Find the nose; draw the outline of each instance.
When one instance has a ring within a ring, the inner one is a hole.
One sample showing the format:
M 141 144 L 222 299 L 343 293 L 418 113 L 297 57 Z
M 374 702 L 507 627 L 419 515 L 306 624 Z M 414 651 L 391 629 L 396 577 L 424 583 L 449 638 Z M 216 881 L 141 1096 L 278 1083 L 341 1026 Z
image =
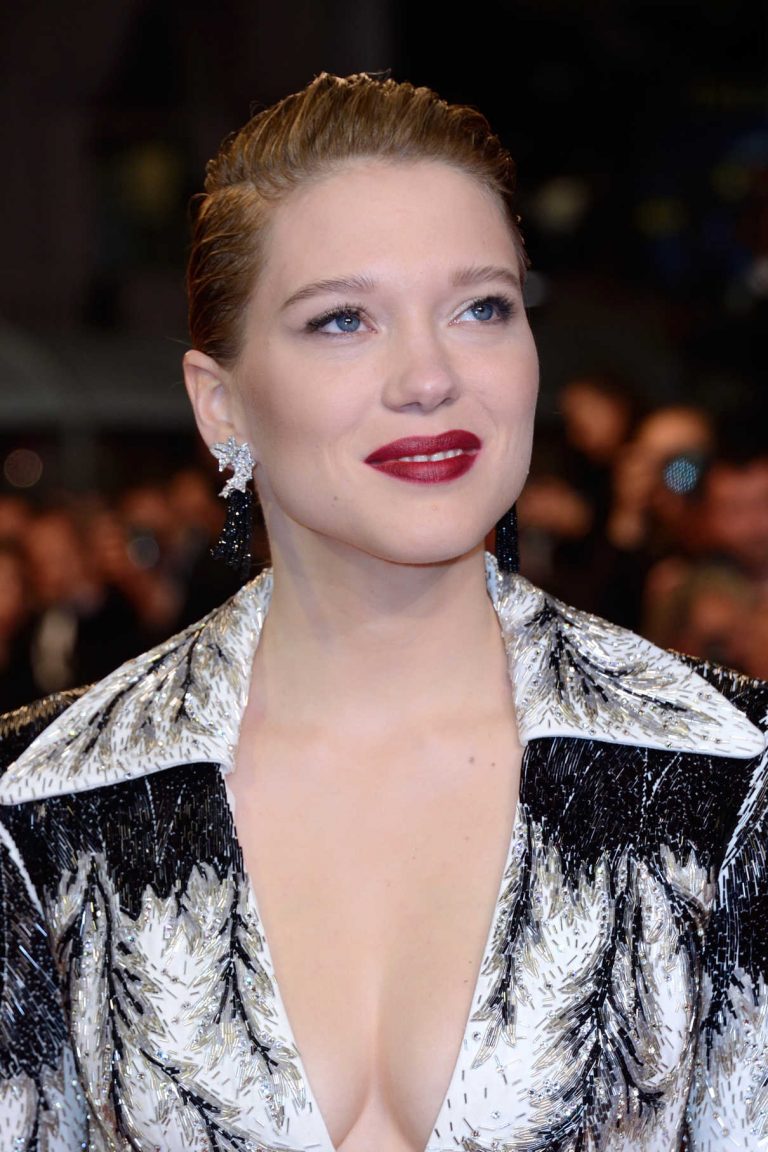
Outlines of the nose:
M 386 405 L 396 409 L 412 409 L 428 412 L 456 400 L 460 387 L 458 371 L 438 333 L 426 326 L 397 333 L 392 336 L 383 398 Z

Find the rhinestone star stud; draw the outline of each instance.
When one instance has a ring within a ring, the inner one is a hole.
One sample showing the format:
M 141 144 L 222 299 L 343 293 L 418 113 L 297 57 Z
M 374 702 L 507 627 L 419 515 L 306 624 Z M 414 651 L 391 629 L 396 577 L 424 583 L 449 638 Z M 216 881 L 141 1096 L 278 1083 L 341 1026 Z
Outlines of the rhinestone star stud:
M 247 484 L 252 478 L 254 460 L 249 446 L 247 442 L 239 444 L 234 436 L 230 436 L 226 442 L 217 442 L 211 447 L 211 451 L 218 461 L 218 468 L 220 472 L 230 468 L 234 473 L 227 481 L 219 494 L 223 497 L 229 496 L 232 491 L 236 490 L 241 492 L 245 491 Z

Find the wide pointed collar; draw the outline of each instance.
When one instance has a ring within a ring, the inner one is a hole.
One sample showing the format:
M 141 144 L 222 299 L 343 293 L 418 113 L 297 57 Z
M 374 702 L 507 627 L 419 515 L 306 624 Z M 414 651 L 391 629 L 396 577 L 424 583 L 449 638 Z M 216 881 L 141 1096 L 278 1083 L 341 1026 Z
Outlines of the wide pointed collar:
M 250 680 L 251 665 L 272 594 L 272 574 L 267 570 L 203 620 L 158 647 L 120 667 L 80 697 L 36 738 L 0 779 L 0 803 L 10 803 L 99 787 L 183 763 L 214 762 L 231 771 Z M 521 741 L 525 743 L 542 736 L 561 736 L 749 759 L 763 751 L 764 736 L 738 709 L 683 662 L 632 633 L 556 601 L 519 576 L 501 573 L 490 554 L 486 559 L 488 590 L 497 613 L 508 656 Z
M 545 736 L 566 736 L 670 750 L 749 759 L 761 753 L 765 746 L 765 736 L 746 716 L 679 657 L 606 620 L 568 606 L 541 591 L 525 579 L 500 573 L 491 556 L 487 560 L 488 588 L 499 618 L 507 652 L 522 742 Z

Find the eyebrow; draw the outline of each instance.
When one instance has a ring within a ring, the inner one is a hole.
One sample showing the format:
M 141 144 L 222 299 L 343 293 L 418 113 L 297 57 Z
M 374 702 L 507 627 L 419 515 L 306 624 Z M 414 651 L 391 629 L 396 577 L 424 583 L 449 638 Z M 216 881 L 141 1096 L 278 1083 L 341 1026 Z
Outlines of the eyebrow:
M 521 289 L 521 283 L 519 275 L 510 268 L 503 266 L 483 265 L 485 266 L 471 266 L 458 270 L 453 279 L 454 286 L 460 287 L 500 280 L 505 281 L 511 286 L 519 290 Z
M 353 275 L 351 276 L 325 279 L 307 284 L 288 297 L 281 309 L 285 309 L 299 302 L 323 294 L 357 292 L 369 292 L 375 288 L 375 283 L 370 277 Z
M 303 301 L 319 295 L 328 294 L 366 293 L 375 289 L 376 283 L 372 278 L 364 275 L 353 275 L 324 279 L 307 284 L 289 296 L 282 305 L 283 310 Z M 471 266 L 459 269 L 452 277 L 453 286 L 460 287 L 500 280 L 504 281 L 517 290 L 522 290 L 519 276 L 508 267 L 486 265 L 484 266 Z

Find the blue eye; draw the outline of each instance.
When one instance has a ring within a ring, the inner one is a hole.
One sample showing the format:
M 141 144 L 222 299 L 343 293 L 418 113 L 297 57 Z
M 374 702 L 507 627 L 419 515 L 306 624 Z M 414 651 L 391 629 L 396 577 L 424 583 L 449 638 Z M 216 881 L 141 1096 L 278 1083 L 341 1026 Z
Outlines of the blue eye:
M 340 331 L 347 332 L 352 332 L 357 331 L 361 323 L 359 315 L 349 312 L 339 313 L 332 318 L 331 322 L 337 324 Z
M 486 323 L 493 322 L 499 323 L 508 320 L 514 312 L 514 304 L 512 300 L 501 296 L 489 296 L 477 300 L 469 305 L 461 315 L 462 318 L 468 317 L 475 321 Z
M 494 304 L 489 300 L 479 301 L 471 306 L 471 311 L 477 320 L 489 320 L 493 318 L 494 312 Z
M 361 315 L 354 309 L 339 309 L 323 315 L 309 322 L 308 327 L 310 331 L 325 331 L 331 334 L 348 334 L 357 332 L 361 325 Z

